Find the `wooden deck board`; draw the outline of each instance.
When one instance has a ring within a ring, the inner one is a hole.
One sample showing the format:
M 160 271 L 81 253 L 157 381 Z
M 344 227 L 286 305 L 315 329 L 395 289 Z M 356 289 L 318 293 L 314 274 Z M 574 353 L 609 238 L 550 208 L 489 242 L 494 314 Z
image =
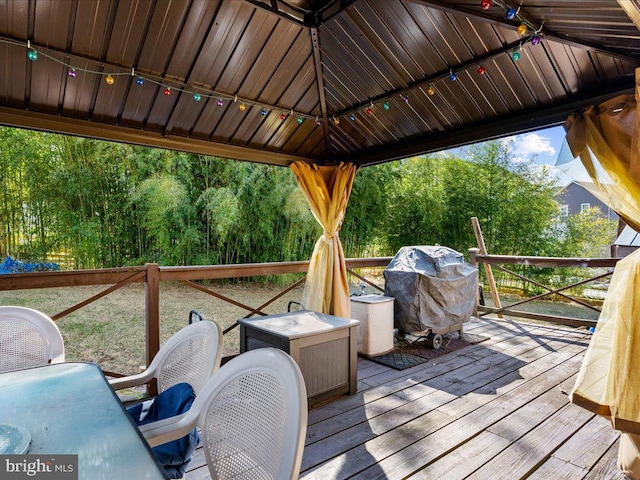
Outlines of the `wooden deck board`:
M 570 403 L 567 393 L 571 390 L 590 337 L 586 330 L 482 319 L 471 322 L 465 331 L 490 338 L 486 341 L 466 347 L 410 369 L 396 371 L 361 357 L 358 364 L 358 392 L 310 410 L 305 449 L 302 462 L 301 479 L 442 479 L 608 479 L 621 480 L 625 478 L 616 468 L 618 432 L 612 429 L 608 421 Z M 186 477 L 187 480 L 203 480 L 209 478 L 202 451 L 198 448 Z

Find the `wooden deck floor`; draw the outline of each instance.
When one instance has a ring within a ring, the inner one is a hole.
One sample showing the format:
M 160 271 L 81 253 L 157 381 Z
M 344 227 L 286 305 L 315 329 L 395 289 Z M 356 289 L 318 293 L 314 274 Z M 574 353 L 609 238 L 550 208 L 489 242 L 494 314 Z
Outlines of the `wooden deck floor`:
M 396 371 L 364 359 L 358 361 L 358 394 L 342 398 L 310 411 L 306 442 L 300 478 L 307 480 L 347 479 L 525 479 L 602 479 L 613 480 L 626 478 L 616 468 L 618 434 L 606 420 L 570 403 L 567 395 L 572 387 L 590 337 L 584 330 L 579 330 L 504 321 L 475 319 L 464 329 L 470 333 L 487 336 L 489 340 L 459 350 L 410 369 Z M 209 479 L 203 454 L 198 450 L 185 479 L 196 480 Z

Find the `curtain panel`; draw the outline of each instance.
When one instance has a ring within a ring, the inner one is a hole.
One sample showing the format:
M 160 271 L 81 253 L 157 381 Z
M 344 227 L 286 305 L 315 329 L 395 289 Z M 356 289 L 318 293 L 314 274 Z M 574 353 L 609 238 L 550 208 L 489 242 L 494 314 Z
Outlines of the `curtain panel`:
M 610 418 L 615 428 L 624 432 L 640 434 L 640 249 L 617 264 L 596 328 L 587 350 L 571 396 L 572 402 L 596 413 Z M 620 96 L 571 116 L 564 125 L 567 135 L 567 141 L 575 157 L 579 157 L 592 178 L 603 201 L 610 206 L 633 228 L 640 231 L 640 156 L 638 141 L 640 122 L 636 113 L 639 96 L 640 68 L 636 72 L 636 95 Z
M 357 167 L 352 164 L 341 163 L 336 166 L 321 166 L 299 162 L 295 162 L 290 166 L 314 216 L 323 228 L 323 233 L 316 244 L 311 259 L 303 294 L 302 303 L 306 309 L 348 318 L 351 316 L 349 290 L 344 253 L 338 234 L 343 222 Z

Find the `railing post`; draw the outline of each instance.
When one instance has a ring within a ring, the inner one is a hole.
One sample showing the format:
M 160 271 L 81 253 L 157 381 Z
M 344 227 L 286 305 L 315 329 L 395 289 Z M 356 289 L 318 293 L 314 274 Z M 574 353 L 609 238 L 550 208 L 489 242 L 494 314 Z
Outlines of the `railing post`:
M 502 308 L 502 307 L 492 270 L 491 265 L 485 262 L 484 264 L 485 272 L 495 307 Z M 487 252 L 481 228 L 477 217 L 472 217 L 471 220 L 478 245 L 480 254 L 487 255 Z M 498 313 L 498 318 L 503 318 L 502 314 Z
M 146 353 L 145 362 L 148 367 L 159 350 L 160 346 L 160 330 L 159 321 L 160 317 L 159 306 L 159 284 L 160 277 L 158 264 L 146 264 L 145 299 L 145 325 Z M 157 381 L 153 381 L 147 387 L 147 394 L 151 396 L 157 395 L 158 391 Z
M 469 248 L 469 263 L 478 270 L 478 287 L 476 290 L 476 299 L 474 308 L 473 312 L 473 316 L 478 317 L 479 294 L 479 290 L 480 286 L 479 281 L 479 273 L 478 262 L 476 256 L 480 250 L 477 248 Z

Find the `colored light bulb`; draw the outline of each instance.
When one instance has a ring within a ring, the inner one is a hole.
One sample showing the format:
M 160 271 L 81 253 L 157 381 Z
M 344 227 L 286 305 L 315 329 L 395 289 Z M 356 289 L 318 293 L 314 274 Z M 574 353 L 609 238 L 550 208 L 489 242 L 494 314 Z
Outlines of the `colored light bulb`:
M 541 40 L 541 37 L 538 35 L 534 35 L 531 39 L 531 44 L 535 46 L 536 45 L 540 44 Z
M 526 24 L 522 23 L 517 27 L 517 33 L 522 36 L 526 34 L 528 29 Z
M 335 125 L 339 125 L 340 121 L 340 119 L 336 117 L 333 117 L 332 120 Z
M 451 81 L 456 81 L 458 78 L 456 73 L 455 72 L 451 72 L 449 76 L 449 77 Z
M 72 78 L 75 78 L 76 76 L 76 72 L 75 68 L 72 67 L 68 69 L 68 76 Z
M 487 72 L 486 71 L 485 67 L 481 66 L 479 66 L 477 70 L 478 74 L 483 75 Z
M 316 116 L 315 123 L 318 126 L 320 126 L 322 123 L 320 119 Z
M 217 106 L 223 106 L 224 104 L 223 100 L 221 99 L 223 98 L 219 98 L 217 101 Z
M 287 116 L 286 115 L 285 113 L 281 113 L 279 117 L 281 120 L 285 120 Z
M 514 19 L 515 18 L 517 14 L 517 10 L 514 8 L 508 8 L 506 12 L 506 18 L 510 20 Z
M 34 61 L 36 61 L 38 58 L 38 54 L 36 50 L 33 49 L 29 50 L 27 57 L 28 55 L 29 60 Z
M 201 95 L 198 93 L 194 93 L 193 97 L 194 101 L 199 102 L 201 99 Z
M 349 118 L 351 121 L 355 121 L 356 118 L 354 114 L 352 114 L 354 113 L 350 114 Z
M 108 75 L 105 79 L 105 82 L 109 85 L 113 85 L 115 82 L 115 80 L 113 76 L 112 75 Z
M 265 108 L 262 108 L 260 111 L 260 115 L 265 116 L 266 116 L 267 112 Z
M 436 90 L 433 84 L 430 84 L 427 89 L 427 94 L 430 96 L 434 95 L 436 92 Z
M 489 9 L 490 8 L 492 4 L 492 0 L 481 0 L 481 2 L 480 4 L 482 9 L 485 10 Z
M 390 105 L 389 101 L 385 101 L 383 104 L 383 109 L 385 110 L 389 110 L 390 106 Z
M 366 112 L 369 116 L 370 115 L 373 113 L 373 109 L 371 107 L 367 107 Z
M 137 77 L 136 80 L 136 84 L 139 85 L 143 85 L 144 83 L 144 79 L 141 77 Z
M 401 98 L 404 103 L 408 103 L 409 101 L 409 100 L 408 96 L 404 95 L 401 95 Z
M 243 103 L 241 103 L 238 108 L 240 110 L 238 111 L 244 112 L 246 109 L 246 105 Z
M 297 118 L 297 122 L 298 124 L 302 124 L 304 122 L 304 118 L 302 116 L 298 116 Z
M 163 93 L 165 96 L 169 96 L 171 95 L 171 91 L 170 87 L 166 87 L 163 91 Z
M 518 51 L 514 51 L 511 56 L 511 57 L 514 62 L 518 61 L 521 57 L 521 55 Z

